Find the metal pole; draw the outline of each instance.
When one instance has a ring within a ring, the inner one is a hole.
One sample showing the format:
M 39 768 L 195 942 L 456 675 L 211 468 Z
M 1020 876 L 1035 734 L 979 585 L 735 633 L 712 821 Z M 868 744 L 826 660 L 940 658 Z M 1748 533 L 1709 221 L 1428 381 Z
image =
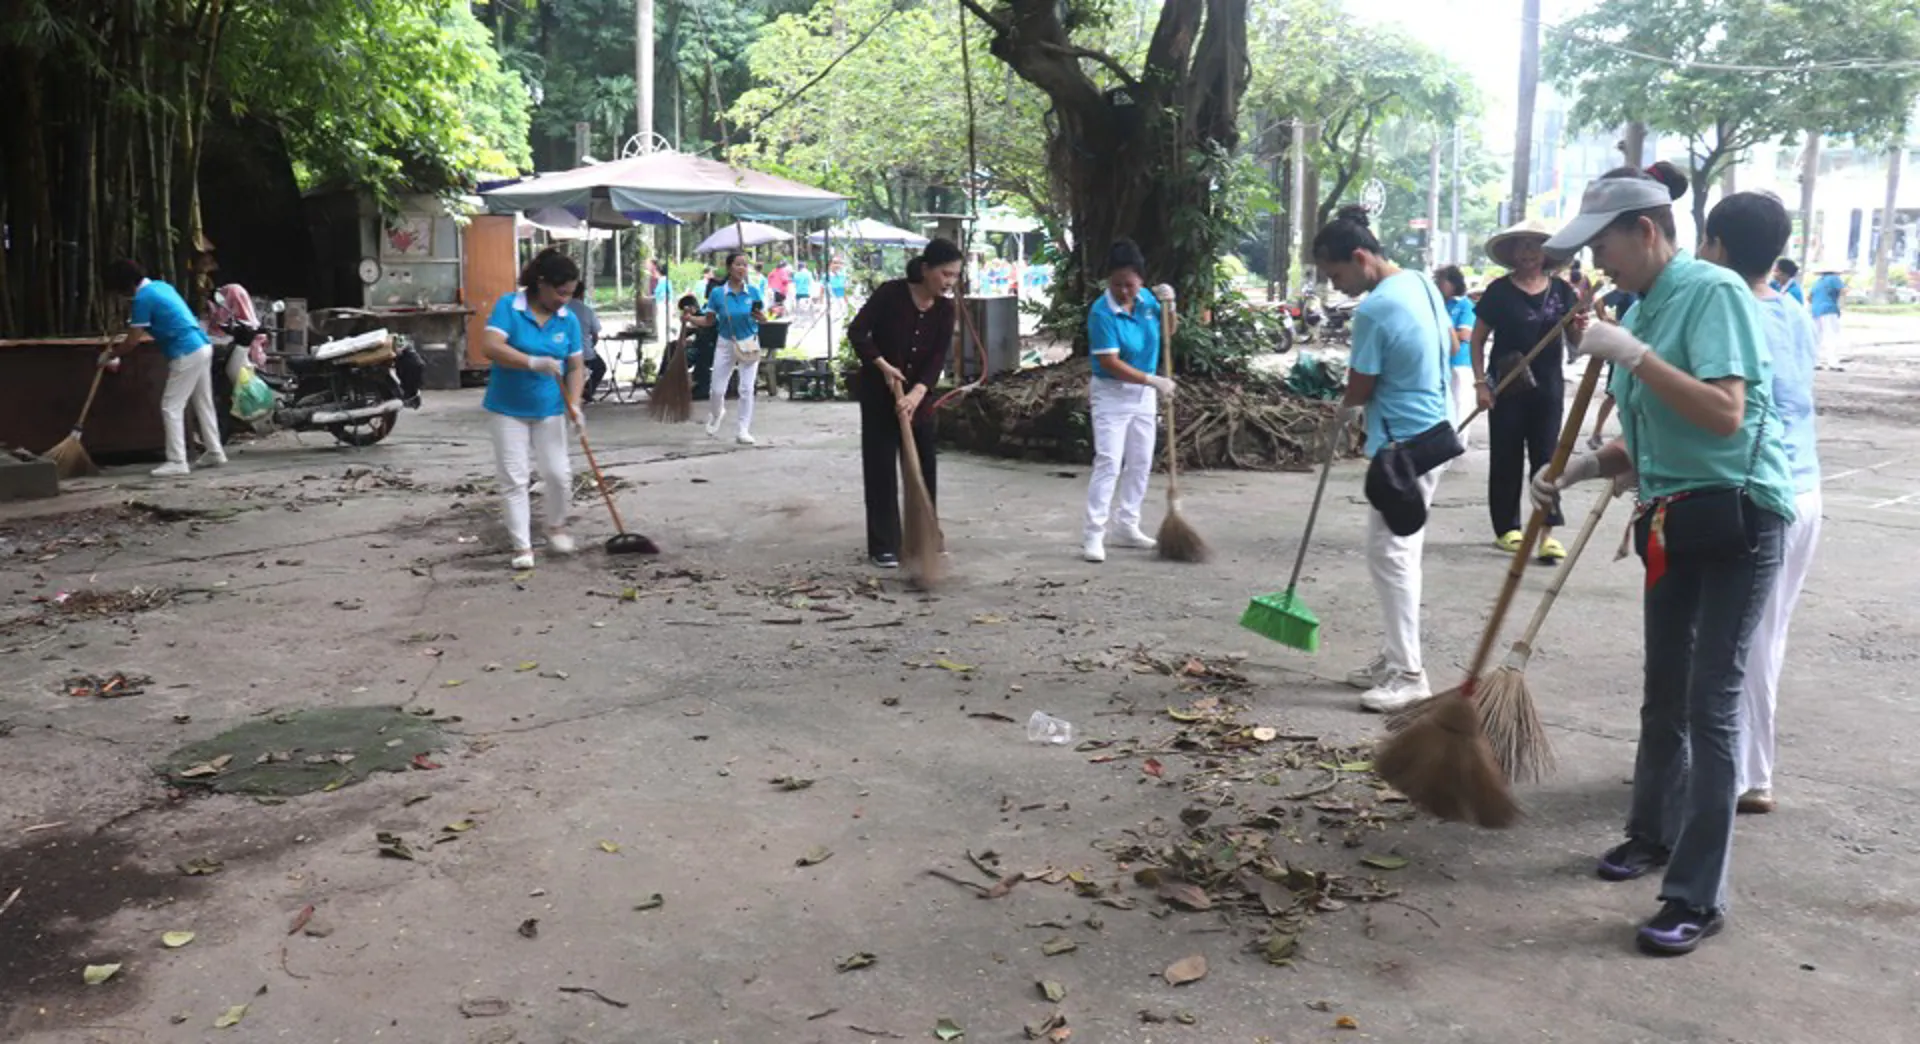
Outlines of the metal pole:
M 1440 256 L 1437 248 L 1440 230 L 1441 162 L 1441 145 L 1437 133 L 1430 146 L 1429 161 L 1429 190 L 1427 212 L 1427 236 L 1426 267 L 1430 270 L 1438 265 Z
M 655 60 L 654 51 L 654 0 L 636 0 L 636 100 L 637 124 L 641 155 L 651 151 L 654 131 Z
M 1530 189 L 1532 132 L 1539 72 L 1540 0 L 1524 0 L 1523 9 L 1519 86 L 1510 205 L 1507 221 L 1516 223 L 1525 219 Z

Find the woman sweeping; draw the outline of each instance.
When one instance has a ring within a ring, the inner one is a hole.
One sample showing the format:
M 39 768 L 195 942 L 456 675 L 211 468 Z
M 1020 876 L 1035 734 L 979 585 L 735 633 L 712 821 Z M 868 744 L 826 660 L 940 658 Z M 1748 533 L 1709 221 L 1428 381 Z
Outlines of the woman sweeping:
M 1488 502 L 1496 548 L 1511 555 L 1522 543 L 1521 499 L 1529 478 L 1547 465 L 1555 450 L 1564 412 L 1564 346 L 1548 345 L 1496 401 L 1491 387 L 1517 369 L 1525 355 L 1579 303 L 1573 285 L 1549 272 L 1543 246 L 1550 231 L 1539 221 L 1526 221 L 1498 233 L 1486 243 L 1486 253 L 1509 272 L 1489 284 L 1476 306 L 1476 321 L 1472 337 L 1472 362 L 1479 382 L 1478 404 L 1489 411 L 1489 445 Z M 1565 559 L 1565 547 L 1548 532 L 1542 536 L 1537 556 L 1547 563 Z M 1579 345 L 1585 317 L 1575 320 L 1565 337 L 1572 345 Z M 1556 511 L 1547 520 L 1549 528 L 1564 524 Z
M 1544 507 L 1569 485 L 1598 476 L 1637 482 L 1641 491 L 1633 535 L 1646 567 L 1644 690 L 1627 838 L 1600 858 L 1597 871 L 1605 880 L 1628 881 L 1665 866 L 1660 911 L 1637 930 L 1639 948 L 1655 955 L 1683 955 L 1723 928 L 1738 782 L 1740 711 L 1750 643 L 1780 566 L 1784 536 L 1795 517 L 1793 485 L 1772 395 L 1772 375 L 1761 311 L 1745 279 L 1677 248 L 1672 202 L 1686 191 L 1686 177 L 1664 162 L 1646 172 L 1622 167 L 1589 185 L 1578 216 L 1545 245 L 1559 257 L 1590 245 L 1595 264 L 1620 287 L 1645 295 L 1623 326 L 1600 324 L 1586 332 L 1584 352 L 1615 365 L 1610 391 L 1618 405 L 1625 438 L 1573 459 L 1557 482 L 1537 477 L 1532 490 Z
M 1773 367 L 1770 386 L 1793 484 L 1795 518 L 1784 534 L 1781 566 L 1752 639 L 1745 680 L 1739 760 L 1737 812 L 1768 813 L 1774 808 L 1772 785 L 1777 697 L 1791 618 L 1818 545 L 1822 510 L 1813 389 L 1819 358 L 1816 333 L 1806 308 L 1768 283 L 1769 269 L 1791 235 L 1791 219 L 1781 201 L 1770 195 L 1746 192 L 1726 196 L 1709 215 L 1699 257 L 1732 270 L 1746 281 L 1759 304 Z
M 956 304 L 947 294 L 961 276 L 963 254 L 951 240 L 935 237 L 908 266 L 906 278 L 882 282 L 848 327 L 848 339 L 862 360 L 858 386 L 868 554 L 875 567 L 896 568 L 900 563 L 902 532 L 897 470 L 902 446 L 900 417 L 910 418 L 919 465 L 929 494 L 936 496 L 936 441 L 929 393 L 943 370 L 956 323 Z M 898 385 L 902 395 L 896 400 L 893 386 Z
M 482 341 L 483 354 L 493 363 L 483 404 L 492 415 L 491 430 L 504 506 L 504 521 L 512 543 L 512 567 L 521 571 L 535 566 L 530 528 L 530 461 L 544 483 L 542 498 L 548 550 L 560 555 L 572 554 L 576 547 L 566 528 L 571 483 L 566 422 L 582 425 L 581 402 L 585 373 L 581 327 L 568 304 L 580 278 L 578 268 L 565 254 L 550 248 L 533 257 L 520 276 L 521 291 L 501 298 L 492 311 Z
M 1142 296 L 1145 258 L 1131 239 L 1114 242 L 1108 256 L 1108 291 L 1092 304 L 1086 321 L 1093 364 L 1089 395 L 1095 459 L 1087 497 L 1082 555 L 1087 562 L 1103 563 L 1110 517 L 1117 524 L 1116 543 L 1125 548 L 1153 549 L 1157 542 L 1141 529 L 1141 506 L 1147 491 L 1155 443 L 1158 396 L 1174 394 L 1175 382 L 1158 374 L 1163 306 L 1170 313 L 1175 291 L 1167 285 L 1156 286 L 1151 296 Z M 1177 318 L 1168 313 L 1169 335 L 1177 325 Z
M 761 353 L 758 339 L 760 322 L 765 318 L 765 297 L 759 288 L 749 283 L 750 264 L 745 254 L 736 252 L 726 256 L 726 281 L 710 289 L 702 324 L 717 328 L 709 395 L 710 410 L 705 432 L 711 437 L 719 434 L 729 382 L 737 368 L 739 375 L 739 414 L 735 441 L 743 446 L 756 444 L 750 430 L 753 415 L 755 386 Z

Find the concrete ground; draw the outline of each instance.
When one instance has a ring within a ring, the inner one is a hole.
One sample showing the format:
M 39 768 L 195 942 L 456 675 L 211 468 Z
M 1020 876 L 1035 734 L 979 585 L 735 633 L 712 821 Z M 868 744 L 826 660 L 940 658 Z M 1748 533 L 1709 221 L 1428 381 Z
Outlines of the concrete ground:
M 1313 487 L 1309 475 L 1192 475 L 1184 508 L 1217 552 L 1209 565 L 1176 565 L 1121 551 L 1097 568 L 1074 556 L 1085 470 L 946 455 L 940 478 L 953 581 L 927 597 L 864 565 L 852 406 L 763 401 L 750 450 L 648 422 L 640 406 L 595 406 L 590 431 L 631 524 L 666 547 L 658 561 L 613 561 L 596 550 L 516 577 L 499 553 L 478 392 L 437 394 L 384 445 L 362 452 L 284 436 L 238 448 L 232 468 L 165 484 L 120 468 L 59 500 L 0 511 L 0 794 L 0 1038 L 47 1044 L 90 1042 L 810 1042 L 926 1040 L 949 1018 L 974 1042 L 1011 1041 L 1058 1008 L 1077 1041 L 1910 1041 L 1920 1020 L 1919 744 L 1913 584 L 1920 505 L 1918 329 L 1857 348 L 1845 372 L 1821 374 L 1826 535 L 1795 626 L 1782 697 L 1780 811 L 1740 822 L 1729 930 L 1688 960 L 1652 961 L 1630 947 L 1658 886 L 1598 882 L 1591 860 L 1619 836 L 1634 745 L 1638 680 L 1637 563 L 1610 561 L 1625 513 L 1611 514 L 1546 630 L 1527 674 L 1558 747 L 1559 775 L 1521 792 L 1529 818 L 1498 834 L 1417 818 L 1367 784 L 1361 748 L 1380 732 L 1338 680 L 1379 638 L 1364 566 L 1358 464 L 1336 473 L 1302 591 L 1324 622 L 1322 652 L 1300 655 L 1235 626 L 1248 595 L 1282 587 Z M 280 709 L 376 702 L 459 716 L 441 766 L 276 803 L 170 794 L 150 769 L 169 750 Z M 1172 846 L 1209 815 L 1207 859 L 1276 858 L 1330 875 L 1285 967 L 1255 951 L 1267 920 L 1241 905 L 1178 911 L 1131 877 L 1146 849 Z M 1458 676 L 1503 573 L 1484 512 L 1484 459 L 1475 453 L 1442 480 L 1426 558 L 1426 655 L 1439 684 Z M 134 588 L 174 592 L 157 607 L 92 617 L 40 599 Z M 144 692 L 117 700 L 68 696 L 66 678 L 116 670 L 152 676 Z M 1094 750 L 1028 744 L 1023 722 L 1037 708 L 1070 720 Z M 1000 898 L 978 898 L 987 852 L 986 867 L 1036 876 Z M 416 862 L 380 857 L 375 831 L 399 832 L 420 852 Z M 1205 979 L 1174 988 L 1161 972 L 1195 954 L 1209 963 Z M 610 531 L 597 502 L 576 500 L 579 532 L 596 541 Z M 1280 735 L 1234 748 L 1219 714 Z M 84 965 L 121 964 L 105 985 L 82 985 Z M 213 876 L 181 876 L 176 863 L 221 860 Z M 1544 568 L 1529 577 L 1519 616 L 1547 583 Z M 1115 906 L 1076 895 L 1073 869 Z M 865 952 L 873 965 L 840 973 L 835 962 Z

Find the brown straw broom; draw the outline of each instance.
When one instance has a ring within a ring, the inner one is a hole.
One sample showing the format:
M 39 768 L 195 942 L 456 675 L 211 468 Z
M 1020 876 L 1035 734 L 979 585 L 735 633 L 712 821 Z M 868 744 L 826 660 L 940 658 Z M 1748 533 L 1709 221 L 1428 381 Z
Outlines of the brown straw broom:
M 1519 815 L 1504 772 L 1493 751 L 1497 746 L 1510 754 L 1525 741 L 1524 720 L 1536 717 L 1530 694 L 1523 689 L 1480 713 L 1476 705 L 1481 678 L 1545 522 L 1547 513 L 1535 508 L 1462 684 L 1429 700 L 1400 732 L 1391 734 L 1375 756 L 1375 771 L 1420 807 L 1443 819 L 1457 819 L 1493 829 L 1510 825 Z M 1558 477 L 1570 456 L 1604 365 L 1597 357 L 1589 361 L 1547 474 Z
M 72 478 L 99 474 L 99 470 L 85 449 L 82 440 L 84 427 L 106 370 L 104 366 L 96 366 L 90 389 L 78 417 L 69 434 L 42 456 L 53 463 L 60 478 Z
M 683 423 L 690 419 L 692 412 L 692 389 L 686 349 L 688 338 L 683 318 L 680 336 L 664 351 L 660 369 L 648 402 L 648 412 L 652 419 L 667 423 Z
M 1174 400 L 1170 397 L 1165 404 L 1167 445 L 1168 499 L 1167 509 L 1156 538 L 1157 557 L 1165 560 L 1192 563 L 1205 562 L 1209 556 L 1209 549 L 1205 541 L 1180 513 L 1177 459 L 1178 449 Z M 1173 371 L 1171 325 L 1164 321 L 1160 324 L 1163 375 L 1170 377 Z
M 1481 720 L 1495 757 L 1510 781 L 1536 783 L 1553 772 L 1554 760 L 1550 741 L 1539 717 L 1525 677 L 1525 669 L 1545 621 L 1581 553 L 1602 520 L 1611 497 L 1604 494 L 1598 498 L 1587 519 L 1553 577 L 1524 633 L 1510 648 L 1505 662 L 1483 683 L 1478 701 Z
M 920 466 L 911 418 L 908 414 L 896 411 L 901 430 L 901 471 L 903 479 L 904 504 L 903 559 L 910 576 L 924 589 L 932 589 L 941 579 L 941 555 L 944 548 L 944 537 L 939 525 L 931 495 Z M 896 404 L 903 400 L 903 391 L 899 381 L 888 378 Z

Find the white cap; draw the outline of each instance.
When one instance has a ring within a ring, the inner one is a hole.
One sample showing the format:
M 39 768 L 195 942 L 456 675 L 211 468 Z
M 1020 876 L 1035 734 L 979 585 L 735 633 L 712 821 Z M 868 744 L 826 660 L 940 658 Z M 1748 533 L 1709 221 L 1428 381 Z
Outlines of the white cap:
M 1646 175 L 1596 178 L 1584 192 L 1579 212 L 1575 218 L 1548 239 L 1543 248 L 1546 253 L 1557 258 L 1569 257 L 1582 249 L 1616 218 L 1624 213 L 1673 205 L 1673 195 L 1665 183 Z

